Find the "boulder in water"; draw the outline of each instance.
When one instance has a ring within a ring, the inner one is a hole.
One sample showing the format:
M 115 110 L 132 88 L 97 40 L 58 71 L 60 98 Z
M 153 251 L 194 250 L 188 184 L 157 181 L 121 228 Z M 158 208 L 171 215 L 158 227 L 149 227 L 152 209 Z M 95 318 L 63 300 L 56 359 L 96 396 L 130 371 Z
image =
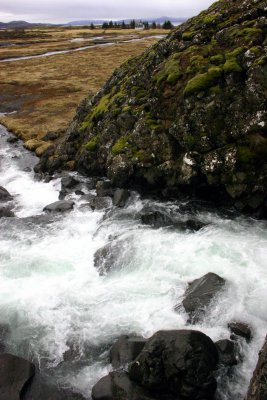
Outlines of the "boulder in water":
M 212 273 L 207 273 L 206 275 L 189 283 L 188 287 L 185 293 L 185 297 L 182 303 L 184 308 L 189 315 L 189 321 L 192 323 L 198 321 L 204 314 L 206 309 L 214 298 L 219 292 L 225 284 L 225 280 L 216 274 Z
M 219 362 L 225 366 L 227 367 L 231 367 L 237 364 L 239 359 L 239 356 L 236 343 L 230 340 L 226 339 L 218 340 L 215 344 L 218 351 L 219 358 Z
M 7 201 L 12 200 L 13 197 L 4 187 L 0 186 L 0 201 Z
M 96 251 L 94 255 L 94 265 L 98 270 L 100 274 L 101 275 L 102 275 L 114 269 L 118 263 L 117 263 L 119 255 L 120 255 L 123 249 L 125 242 L 121 240 L 115 240 L 109 243 L 108 243 Z
M 238 322 L 232 322 L 228 324 L 228 327 L 233 334 L 232 337 L 235 338 L 235 335 L 247 339 L 245 340 L 250 341 L 252 337 L 252 331 L 250 327 L 246 323 Z
M 71 176 L 66 176 L 61 179 L 61 184 L 62 188 L 66 189 L 70 189 L 77 185 L 80 182 L 73 177 Z
M 16 215 L 8 208 L 4 207 L 0 207 L 0 218 L 5 217 L 13 217 Z
M 90 201 L 89 200 L 90 207 L 91 205 L 92 210 L 101 210 L 106 209 L 110 207 L 111 207 L 112 201 L 110 197 L 106 196 L 104 197 L 92 197 Z
M 147 340 L 142 337 L 137 337 L 125 335 L 121 335 L 116 342 L 112 347 L 110 351 L 110 360 L 112 364 L 113 368 L 118 368 L 124 366 L 130 362 L 134 361 L 136 357 L 140 354 Z
M 246 400 L 266 400 L 267 398 L 267 378 L 266 380 L 267 374 L 267 336 L 266 336 L 264 344 L 260 352 L 259 353 L 259 358 L 251 380 L 249 386 Z
M 141 214 L 141 219 L 142 223 L 146 225 L 150 225 L 156 228 L 162 227 L 165 226 L 169 226 L 174 224 L 173 220 L 166 214 L 159 211 L 154 211 L 146 213 L 142 215 Z
M 203 399 L 213 399 L 217 384 L 213 374 L 218 362 L 218 353 L 215 345 L 209 337 L 199 331 L 189 330 L 173 330 L 169 331 L 160 331 L 154 334 L 147 342 L 139 355 L 134 362 L 129 365 L 129 377 L 151 393 L 161 394 L 173 396 L 177 399 L 188 399 L 192 400 Z
M 97 180 L 96 187 L 97 196 L 102 197 L 109 196 L 113 196 L 114 190 L 111 185 L 111 183 L 112 182 L 104 180 L 106 181 L 98 181 Z
M 34 365 L 28 361 L 22 358 L 10 354 L 4 353 L 6 354 L 0 354 L 0 400 L 17 400 L 21 398 L 20 396 L 25 386 L 29 381 L 32 376 L 34 375 L 35 369 Z
M 128 190 L 124 189 L 116 189 L 114 193 L 113 200 L 113 205 L 120 207 L 124 207 L 127 201 L 130 196 L 130 194 Z
M 75 203 L 72 201 L 63 200 L 59 200 L 44 207 L 43 211 L 54 212 L 62 212 L 69 211 L 73 209 Z

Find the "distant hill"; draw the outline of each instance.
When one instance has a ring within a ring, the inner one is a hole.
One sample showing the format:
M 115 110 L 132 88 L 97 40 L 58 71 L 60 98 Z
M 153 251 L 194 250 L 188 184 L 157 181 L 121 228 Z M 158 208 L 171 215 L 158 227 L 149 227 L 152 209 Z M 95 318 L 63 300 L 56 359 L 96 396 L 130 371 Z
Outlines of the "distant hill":
M 139 18 L 134 20 L 137 21 L 146 21 L 150 23 L 155 22 L 159 24 L 161 24 L 165 22 L 165 21 L 178 22 L 184 22 L 188 19 L 186 18 L 175 18 L 164 16 L 157 18 Z M 103 20 L 86 20 L 72 21 L 67 23 L 66 25 L 89 25 L 92 23 L 95 25 L 99 25 L 104 23 L 105 22 L 110 21 L 105 19 L 106 20 L 101 19 Z M 127 25 L 133 19 L 127 19 L 121 20 L 123 19 L 119 20 L 113 20 L 113 22 L 122 23 L 123 20 Z
M 38 23 L 29 23 L 25 21 L 13 21 L 6 23 L 0 22 L 0 29 L 7 29 L 24 28 L 28 28 L 42 26 L 51 26 L 54 24 Z

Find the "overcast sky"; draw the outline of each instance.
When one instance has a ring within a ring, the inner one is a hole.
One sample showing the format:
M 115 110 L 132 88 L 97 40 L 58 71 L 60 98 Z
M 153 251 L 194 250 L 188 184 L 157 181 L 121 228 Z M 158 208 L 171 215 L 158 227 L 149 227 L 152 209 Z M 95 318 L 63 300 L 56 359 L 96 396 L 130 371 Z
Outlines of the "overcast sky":
M 105 19 L 142 18 L 166 16 L 173 17 L 190 17 L 195 15 L 212 4 L 215 0 L 133 0 L 129 1 L 125 0 L 0 0 L 0 22 L 8 22 L 12 20 L 25 20 L 29 22 L 65 23 L 70 21 L 92 19 Z

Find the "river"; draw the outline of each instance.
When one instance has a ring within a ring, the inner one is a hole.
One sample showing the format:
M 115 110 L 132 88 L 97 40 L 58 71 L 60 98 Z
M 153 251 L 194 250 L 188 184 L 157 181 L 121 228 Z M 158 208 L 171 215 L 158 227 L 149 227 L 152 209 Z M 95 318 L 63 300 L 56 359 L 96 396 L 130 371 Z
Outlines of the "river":
M 161 329 L 200 329 L 215 341 L 231 336 L 226 324 L 232 320 L 242 320 L 253 328 L 253 340 L 249 345 L 244 341 L 240 343 L 243 362 L 236 367 L 233 377 L 219 382 L 218 400 L 243 399 L 256 364 L 258 352 L 263 343 L 267 328 L 266 311 L 267 298 L 266 287 L 267 227 L 265 222 L 209 208 L 189 201 L 162 202 L 158 200 L 143 199 L 133 191 L 126 207 L 119 209 L 111 206 L 109 210 L 93 211 L 78 193 L 67 195 L 76 202 L 74 210 L 66 214 L 41 219 L 34 217 L 41 214 L 44 206 L 58 199 L 61 179 L 56 177 L 47 183 L 35 179 L 33 169 L 38 160 L 33 154 L 24 149 L 21 143 L 9 144 L 6 139 L 11 135 L 0 125 L 0 183 L 14 196 L 16 217 L 0 219 L 0 323 L 8 323 L 12 329 L 8 341 L 8 351 L 31 360 L 40 367 L 42 372 L 58 382 L 61 386 L 73 388 L 90 399 L 91 387 L 111 369 L 108 357 L 108 349 L 120 334 L 134 333 L 147 337 Z M 175 312 L 174 307 L 182 298 L 188 282 L 208 272 L 214 272 L 227 280 L 227 286 L 202 322 L 193 326 L 186 324 L 187 317 L 184 311 Z M 183 220 L 189 217 L 207 224 L 198 232 L 182 231 L 173 227 L 155 229 L 141 224 L 140 213 L 150 207 L 170 213 Z M 105 275 L 100 275 L 94 265 L 94 252 L 114 238 L 119 239 L 121 244 L 113 270 Z M 90 188 L 91 179 L 74 173 L 84 193 L 95 193 Z

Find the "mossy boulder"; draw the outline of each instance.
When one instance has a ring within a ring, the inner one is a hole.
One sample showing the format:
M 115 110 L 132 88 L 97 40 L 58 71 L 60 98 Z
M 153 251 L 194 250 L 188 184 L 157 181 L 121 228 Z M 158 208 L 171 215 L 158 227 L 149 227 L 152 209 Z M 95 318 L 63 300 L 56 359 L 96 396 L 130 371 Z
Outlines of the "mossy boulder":
M 70 167 L 86 174 L 108 176 L 112 183 L 120 187 L 133 185 L 165 195 L 182 192 L 215 201 L 217 205 L 234 206 L 239 210 L 261 216 L 265 216 L 266 186 L 266 123 L 265 118 L 267 81 L 266 58 L 266 13 L 264 0 L 249 2 L 245 0 L 222 0 L 214 3 L 211 7 L 170 32 L 168 36 L 157 43 L 138 57 L 128 60 L 110 76 L 101 90 L 88 100 L 84 100 L 77 109 L 77 113 L 66 132 L 58 138 L 55 145 L 46 149 L 36 170 L 52 170 Z M 31 147 L 38 147 L 42 144 L 30 143 Z

